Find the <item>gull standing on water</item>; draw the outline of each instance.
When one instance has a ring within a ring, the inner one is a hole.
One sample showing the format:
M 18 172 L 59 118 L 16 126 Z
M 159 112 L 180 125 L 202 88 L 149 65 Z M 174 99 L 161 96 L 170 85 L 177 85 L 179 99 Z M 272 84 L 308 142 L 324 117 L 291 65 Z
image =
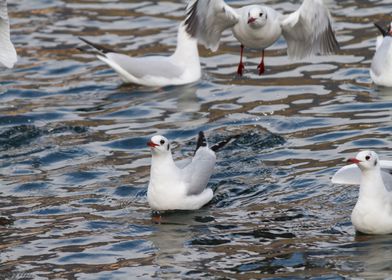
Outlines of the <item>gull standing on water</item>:
M 244 65 L 242 59 L 243 51 L 244 47 L 255 49 L 261 49 L 262 53 L 261 61 L 258 67 L 260 76 L 264 71 L 264 50 L 278 40 L 282 34 L 287 43 L 287 52 L 289 57 L 300 59 L 315 54 L 331 54 L 340 48 L 331 27 L 331 20 L 329 12 L 321 0 L 304 0 L 299 9 L 289 15 L 284 15 L 270 7 L 262 5 L 249 5 L 236 9 L 229 6 L 222 0 L 191 0 L 188 6 L 186 19 L 187 31 L 206 47 L 214 51 L 218 49 L 222 32 L 227 29 L 231 28 L 234 36 L 241 44 L 240 60 L 237 71 L 238 75 L 243 75 Z
M 199 132 L 196 150 L 191 162 L 183 168 L 179 168 L 175 163 L 172 157 L 171 146 L 167 138 L 159 135 L 153 136 L 147 144 L 151 150 L 152 157 L 150 177 L 147 194 L 147 199 L 150 206 L 153 210 L 193 210 L 198 209 L 209 202 L 213 196 L 213 192 L 211 188 L 207 188 L 208 182 L 213 172 L 216 160 L 215 152 L 229 142 L 233 137 L 219 143 L 209 148 L 203 132 Z
M 363 233 L 370 234 L 387 234 L 392 233 L 392 174 L 392 161 L 383 160 L 379 160 L 378 155 L 372 151 L 363 151 L 358 153 L 356 157 L 347 161 L 353 163 L 338 170 L 332 178 L 332 182 L 339 184 L 359 185 L 360 187 L 358 200 L 351 214 L 351 220 L 356 230 Z
M 392 87 L 392 36 L 391 23 L 386 30 L 376 23 L 374 25 L 378 28 L 382 35 L 377 37 L 376 47 L 376 51 L 373 58 L 371 63 L 370 74 L 371 78 L 375 84 L 388 87 Z
M 198 81 L 201 76 L 201 70 L 197 44 L 197 40 L 191 37 L 186 31 L 182 22 L 178 30 L 176 51 L 170 56 L 157 56 L 131 57 L 111 50 L 91 42 L 83 38 L 79 38 L 98 51 L 98 58 L 107 64 L 117 72 L 125 83 L 131 83 L 145 86 L 160 87 L 172 85 L 180 85 L 192 83 Z
M 8 14 L 7 7 L 7 0 L 0 0 L 0 66 L 4 66 L 8 68 L 12 68 L 17 60 L 17 56 L 15 48 L 10 39 L 10 30 Z

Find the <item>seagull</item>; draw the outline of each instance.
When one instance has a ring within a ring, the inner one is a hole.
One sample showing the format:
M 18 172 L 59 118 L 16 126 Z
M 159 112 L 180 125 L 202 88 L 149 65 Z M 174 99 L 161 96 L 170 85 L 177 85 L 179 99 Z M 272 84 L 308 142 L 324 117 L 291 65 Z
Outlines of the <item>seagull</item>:
M 197 44 L 197 40 L 193 38 L 186 32 L 184 24 L 182 22 L 178 30 L 176 51 L 170 56 L 157 56 L 131 57 L 106 48 L 80 37 L 80 39 L 95 49 L 98 53 L 97 58 L 107 64 L 117 72 L 125 83 L 131 83 L 144 86 L 155 87 L 162 87 L 172 85 L 182 85 L 192 83 L 198 81 L 201 76 L 201 70 Z
M 392 161 L 384 160 L 380 160 L 377 154 L 373 151 L 361 151 L 355 157 L 348 160 L 351 164 L 338 170 L 331 179 L 333 183 L 342 184 L 359 185 L 360 187 L 358 199 L 351 215 L 351 220 L 356 230 L 366 234 L 387 234 L 392 233 L 392 174 Z
M 10 30 L 8 14 L 7 9 L 7 0 L 0 0 L 0 66 L 3 65 L 4 67 L 11 68 L 13 67 L 17 60 L 17 56 L 15 48 L 10 39 Z
M 187 17 L 185 21 L 188 33 L 197 38 L 199 42 L 213 51 L 217 50 L 219 46 L 219 42 L 223 31 L 230 28 L 234 36 L 241 43 L 240 56 L 240 60 L 237 71 L 238 75 L 242 76 L 245 67 L 242 60 L 244 47 L 255 49 L 261 49 L 262 54 L 260 64 L 258 65 L 259 75 L 263 74 L 265 70 L 264 61 L 264 50 L 278 40 L 282 34 L 288 44 L 287 51 L 289 57 L 299 59 L 315 54 L 330 54 L 335 52 L 340 48 L 331 26 L 331 18 L 328 10 L 323 4 L 322 0 L 304 0 L 299 9 L 292 13 L 287 15 L 283 15 L 279 12 L 267 6 L 261 5 L 250 5 L 235 9 L 226 4 L 223 0 L 191 0 L 187 7 Z
M 376 51 L 373 58 L 371 63 L 370 74 L 371 78 L 375 84 L 388 87 L 392 87 L 392 36 L 391 23 L 386 31 L 378 24 L 374 23 L 377 28 L 378 28 L 382 35 L 377 37 L 376 47 Z
M 171 145 L 168 139 L 160 135 L 153 136 L 147 144 L 151 148 L 152 159 L 149 186 L 148 184 L 147 199 L 149 204 L 152 209 L 157 211 L 170 210 L 192 210 L 199 209 L 210 201 L 213 196 L 213 192 L 211 188 L 207 188 L 208 182 L 213 172 L 216 161 L 216 151 L 221 148 L 235 137 L 232 137 L 220 142 L 209 148 L 203 132 L 199 132 L 196 150 L 191 162 L 183 168 L 178 167 L 173 160 L 171 150 Z

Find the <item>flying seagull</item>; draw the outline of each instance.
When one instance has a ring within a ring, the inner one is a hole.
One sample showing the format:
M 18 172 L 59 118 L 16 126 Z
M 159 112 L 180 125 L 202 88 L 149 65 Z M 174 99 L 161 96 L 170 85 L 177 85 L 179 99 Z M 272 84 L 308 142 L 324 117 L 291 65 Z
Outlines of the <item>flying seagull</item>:
M 287 52 L 289 57 L 299 59 L 315 54 L 330 54 L 335 52 L 339 49 L 339 45 L 336 39 L 331 26 L 331 18 L 328 10 L 324 5 L 322 0 L 304 0 L 299 9 L 292 13 L 284 15 L 270 7 L 262 5 L 250 5 L 235 9 L 226 4 L 223 0 L 191 0 L 187 9 L 187 17 L 185 22 L 188 32 L 205 46 L 213 51 L 218 49 L 222 32 L 227 29 L 231 29 L 234 36 L 241 44 L 240 57 L 237 73 L 241 76 L 245 67 L 242 59 L 244 47 L 255 49 L 260 49 L 262 53 L 261 61 L 257 68 L 259 69 L 259 75 L 263 74 L 265 69 L 264 64 L 264 50 L 276 42 L 282 34 L 287 43 Z

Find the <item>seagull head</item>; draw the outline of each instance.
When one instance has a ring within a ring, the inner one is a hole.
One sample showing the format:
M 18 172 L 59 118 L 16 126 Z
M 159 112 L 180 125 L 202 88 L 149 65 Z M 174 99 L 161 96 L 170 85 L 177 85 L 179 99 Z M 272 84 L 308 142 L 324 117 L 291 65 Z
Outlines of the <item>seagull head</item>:
M 377 154 L 373 151 L 362 151 L 357 154 L 355 158 L 351 158 L 347 160 L 348 162 L 356 164 L 362 171 L 366 170 L 370 170 L 380 166 L 379 163 L 379 159 Z
M 263 7 L 259 6 L 251 6 L 248 11 L 247 19 L 247 23 L 250 27 L 254 28 L 258 28 L 263 26 L 266 22 L 268 17 L 267 14 L 267 12 Z
M 147 143 L 147 144 L 150 148 L 153 154 L 165 154 L 171 151 L 170 148 L 170 144 L 168 140 L 168 139 L 163 136 L 159 135 L 154 135 Z
M 374 23 L 374 24 L 380 32 L 381 33 L 383 37 L 390 36 L 392 36 L 392 32 L 391 27 L 392 23 L 389 24 L 387 28 L 388 29 L 385 29 L 380 25 L 378 23 Z

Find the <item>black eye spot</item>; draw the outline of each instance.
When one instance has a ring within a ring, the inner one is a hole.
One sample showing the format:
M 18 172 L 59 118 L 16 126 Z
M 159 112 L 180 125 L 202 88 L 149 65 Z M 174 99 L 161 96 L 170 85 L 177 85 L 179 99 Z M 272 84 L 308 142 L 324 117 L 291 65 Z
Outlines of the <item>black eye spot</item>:
M 377 166 L 378 161 L 376 160 L 375 159 L 374 166 Z
M 160 143 L 162 145 L 166 142 L 163 140 L 161 140 Z
M 365 159 L 368 160 L 370 159 L 370 156 L 366 156 Z
M 167 145 L 167 150 L 171 149 L 170 148 L 170 144 Z
M 259 16 L 262 17 L 263 15 L 263 13 L 260 13 Z

